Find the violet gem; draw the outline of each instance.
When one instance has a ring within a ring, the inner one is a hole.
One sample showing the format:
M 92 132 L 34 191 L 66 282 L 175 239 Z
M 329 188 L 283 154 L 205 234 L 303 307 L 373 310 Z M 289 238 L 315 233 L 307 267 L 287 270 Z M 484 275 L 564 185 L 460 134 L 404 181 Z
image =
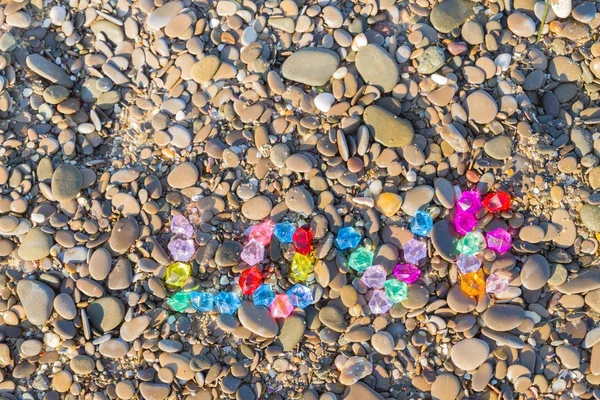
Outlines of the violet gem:
M 473 214 L 480 210 L 482 206 L 481 197 L 478 191 L 467 191 L 462 194 L 461 198 L 457 201 L 457 205 L 458 209 L 464 212 L 468 213 Z
M 500 254 L 503 254 L 509 250 L 511 246 L 512 239 L 510 234 L 505 230 L 501 228 L 496 229 L 491 231 L 486 234 L 486 240 L 488 248 L 494 250 Z
M 466 274 L 476 272 L 480 269 L 482 263 L 476 255 L 472 255 L 460 254 L 457 259 L 457 265 L 461 273 L 462 274 Z
M 171 219 L 170 228 L 173 233 L 184 236 L 186 238 L 192 238 L 194 235 L 194 228 L 186 218 L 182 215 L 173 215 Z
M 382 265 L 374 265 L 367 268 L 363 274 L 360 280 L 363 284 L 369 288 L 376 288 L 378 289 L 383 288 L 386 277 L 386 271 Z
M 416 265 L 420 262 L 419 261 L 427 256 L 427 247 L 426 243 L 420 241 L 415 239 L 410 239 L 404 246 L 404 257 L 405 261 L 411 264 Z
M 181 261 L 186 262 L 190 260 L 194 255 L 195 251 L 194 246 L 194 240 L 188 239 L 174 238 L 168 245 L 168 250 L 170 251 L 172 258 L 176 261 Z
M 412 284 L 418 280 L 421 274 L 421 270 L 417 267 L 411 264 L 398 264 L 395 268 L 393 272 L 397 279 L 404 282 L 408 284 Z
M 509 280 L 507 277 L 493 273 L 487 278 L 486 283 L 486 293 L 492 293 L 496 294 L 501 293 L 507 290 L 509 285 Z
M 392 304 L 383 290 L 376 290 L 372 292 L 372 296 L 369 302 L 369 306 L 373 314 L 379 314 L 386 313 L 392 306 Z

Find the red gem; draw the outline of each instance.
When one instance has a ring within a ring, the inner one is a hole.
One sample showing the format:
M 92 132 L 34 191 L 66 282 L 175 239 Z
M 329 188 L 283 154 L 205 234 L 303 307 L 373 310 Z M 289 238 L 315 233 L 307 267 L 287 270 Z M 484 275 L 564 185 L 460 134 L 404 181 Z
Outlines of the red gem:
M 295 249 L 298 253 L 305 255 L 309 254 L 311 252 L 312 248 L 311 244 L 313 237 L 312 233 L 309 227 L 302 227 L 297 229 L 294 233 L 292 237 L 292 242 Z
M 511 202 L 511 198 L 509 194 L 505 192 L 500 191 L 498 192 L 489 194 L 483 199 L 482 203 L 485 208 L 492 213 L 496 213 L 500 211 L 505 211 L 510 209 Z
M 262 283 L 262 276 L 258 268 L 254 266 L 243 271 L 240 276 L 238 283 L 244 295 L 250 295 L 254 293 Z

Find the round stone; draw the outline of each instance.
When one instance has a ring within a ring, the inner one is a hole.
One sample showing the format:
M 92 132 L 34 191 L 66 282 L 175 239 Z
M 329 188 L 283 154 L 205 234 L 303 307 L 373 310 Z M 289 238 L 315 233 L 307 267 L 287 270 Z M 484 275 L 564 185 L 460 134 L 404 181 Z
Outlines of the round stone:
M 272 204 L 268 197 L 262 196 L 256 196 L 246 201 L 242 207 L 242 214 L 247 218 L 251 220 L 261 220 L 267 217 L 270 213 L 272 209 Z
M 125 307 L 121 301 L 114 297 L 102 297 L 88 305 L 86 311 L 91 324 L 97 329 L 104 333 L 116 328 L 123 320 L 125 313 Z
M 522 13 L 517 11 L 513 11 L 508 17 L 507 21 L 507 25 L 510 30 L 516 35 L 520 37 L 529 37 L 535 34 L 536 30 L 535 22 L 528 16 Z
M 54 308 L 61 317 L 68 320 L 73 320 L 77 315 L 77 309 L 75 304 L 72 298 L 69 294 L 65 293 L 61 293 L 55 297 L 54 302 Z
M 465 103 L 465 109 L 467 110 L 469 119 L 470 119 L 480 124 L 486 124 L 494 120 L 498 111 L 498 107 L 496 102 L 492 96 L 483 90 L 477 90 L 467 96 Z
M 337 307 L 331 306 L 326 306 L 321 309 L 319 313 L 319 320 L 326 326 L 332 330 L 336 332 L 343 332 L 346 330 L 347 324 L 345 320 L 344 315 Z
M 523 308 L 515 305 L 495 304 L 483 313 L 483 320 L 490 329 L 501 332 L 505 331 L 509 331 L 515 328 L 521 324 L 525 317 L 525 312 Z
M 21 303 L 26 316 L 30 323 L 38 326 L 43 324 L 48 321 L 52 313 L 55 294 L 51 287 L 44 283 L 34 280 L 28 279 L 24 279 L 17 282 L 16 292 Z
M 363 117 L 364 122 L 376 141 L 387 147 L 400 147 L 408 145 L 412 142 L 414 135 L 414 131 L 411 123 L 392 114 L 381 107 L 375 105 L 371 105 L 364 110 Z
M 548 280 L 550 276 L 550 268 L 547 259 L 539 254 L 533 254 L 528 257 L 522 267 L 520 277 L 523 287 L 530 290 L 537 290 L 542 288 Z
M 69 365 L 71 369 L 75 374 L 82 375 L 88 375 L 93 372 L 95 368 L 95 364 L 94 359 L 88 356 L 84 355 L 77 355 L 70 361 Z
M 437 376 L 431 387 L 431 395 L 433 399 L 442 400 L 455 400 L 460 392 L 461 386 L 459 380 L 452 374 L 446 373 Z
M 267 338 L 271 338 L 276 336 L 279 330 L 277 323 L 267 308 L 263 306 L 257 306 L 250 302 L 244 302 L 238 310 L 238 317 L 242 325 L 249 330 L 259 336 Z
M 356 56 L 355 63 L 357 70 L 365 82 L 375 86 L 385 93 L 392 91 L 398 82 L 399 72 L 398 66 L 393 57 L 385 50 L 381 47 L 375 44 L 368 44 L 359 50 Z
M 487 358 L 489 354 L 489 347 L 486 342 L 475 338 L 471 338 L 467 339 L 463 339 L 454 345 L 451 350 L 451 359 L 455 366 L 465 371 L 472 371 L 479 367 Z
M 307 216 L 311 214 L 314 208 L 314 201 L 313 197 L 307 189 L 303 186 L 295 186 L 289 190 L 285 197 L 285 204 L 291 211 L 303 214 Z
M 52 182 L 51 184 L 53 197 L 58 201 L 66 201 L 74 199 L 81 190 L 83 179 L 80 169 L 70 164 L 62 164 L 57 168 L 52 177 Z
M 585 204 L 580 211 L 580 216 L 583 223 L 588 229 L 594 232 L 600 232 L 600 205 Z
M 285 352 L 293 350 L 300 341 L 304 335 L 306 327 L 306 322 L 301 316 L 293 314 L 284 320 L 276 342 Z
M 40 260 L 46 257 L 50 254 L 50 250 L 54 243 L 53 242 L 52 236 L 44 232 L 39 228 L 33 228 L 25 235 L 18 250 L 18 254 L 20 258 L 26 261 L 35 261 Z
M 295 52 L 286 59 L 282 66 L 282 74 L 286 79 L 312 86 L 321 86 L 328 82 L 338 68 L 340 60 L 338 55 L 334 52 L 324 48 L 311 47 L 301 49 Z
M 177 189 L 182 189 L 190 187 L 195 185 L 198 180 L 199 176 L 199 172 L 195 165 L 190 162 L 184 162 L 175 167 L 169 174 L 167 178 L 167 181 L 170 186 Z

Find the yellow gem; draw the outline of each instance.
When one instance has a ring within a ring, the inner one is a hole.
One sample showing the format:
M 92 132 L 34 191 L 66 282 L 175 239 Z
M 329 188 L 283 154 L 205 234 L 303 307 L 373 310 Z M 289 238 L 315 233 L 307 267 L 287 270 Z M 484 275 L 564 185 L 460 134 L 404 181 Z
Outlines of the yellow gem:
M 295 253 L 292 260 L 291 271 L 291 276 L 297 281 L 302 282 L 306 280 L 308 276 L 314 271 L 314 269 L 311 258 L 305 255 L 299 253 Z
M 386 192 L 381 194 L 377 197 L 376 204 L 376 208 L 387 217 L 390 217 L 397 213 L 401 206 L 402 198 L 398 194 Z
M 485 294 L 485 281 L 482 269 L 480 269 L 476 272 L 470 273 L 462 275 L 461 282 L 461 290 L 468 295 L 473 297 L 479 295 Z
M 168 267 L 166 273 L 166 278 L 165 282 L 170 286 L 179 287 L 183 286 L 184 283 L 191 274 L 191 266 L 187 264 L 180 262 L 175 262 Z

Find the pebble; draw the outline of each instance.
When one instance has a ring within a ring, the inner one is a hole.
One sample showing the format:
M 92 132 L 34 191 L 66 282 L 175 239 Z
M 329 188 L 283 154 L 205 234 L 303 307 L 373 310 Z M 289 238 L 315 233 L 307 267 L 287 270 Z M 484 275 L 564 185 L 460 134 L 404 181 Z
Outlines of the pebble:
M 53 245 L 53 241 L 52 236 L 46 233 L 39 228 L 31 228 L 25 235 L 18 250 L 18 254 L 20 258 L 26 261 L 35 261 L 40 260 L 48 256 Z
M 414 130 L 411 123 L 395 116 L 379 106 L 372 105 L 366 108 L 363 115 L 363 119 L 370 132 L 374 135 L 375 140 L 385 146 L 390 147 L 400 147 L 405 146 L 411 143 L 414 137 Z
M 344 318 L 344 316 L 337 307 L 331 306 L 326 306 L 319 311 L 319 320 L 327 327 L 336 332 L 343 332 L 346 330 L 347 324 Z
M 438 3 L 432 10 L 430 15 L 431 23 L 436 30 L 442 33 L 448 33 L 461 25 L 470 17 L 474 14 L 472 3 L 466 0 L 447 0 Z
M 461 388 L 459 380 L 453 375 L 448 373 L 444 373 L 437 376 L 431 387 L 431 392 L 432 398 L 442 400 L 452 400 L 457 398 L 460 392 Z
M 507 135 L 498 135 L 487 141 L 484 147 L 485 152 L 491 157 L 498 160 L 504 160 L 510 157 L 512 153 L 513 148 L 512 143 L 512 139 Z
M 535 35 L 536 29 L 535 22 L 528 16 L 520 12 L 512 12 L 507 19 L 507 24 L 509 29 L 517 36 L 526 38 Z
M 338 67 L 340 62 L 339 56 L 334 52 L 330 50 L 322 48 L 305 48 L 295 52 L 284 61 L 281 71 L 283 76 L 287 79 L 308 85 L 321 86 L 329 81 Z
M 59 201 L 68 201 L 74 199 L 80 191 L 82 187 L 83 178 L 80 169 L 70 164 L 61 164 L 55 171 L 52 177 L 52 194 L 55 199 Z
M 27 55 L 26 61 L 27 67 L 31 69 L 34 72 L 52 83 L 71 89 L 74 85 L 73 81 L 71 81 L 69 76 L 64 69 L 43 57 L 43 56 L 36 54 Z
M 476 90 L 468 95 L 465 102 L 465 108 L 468 113 L 469 119 L 481 124 L 487 124 L 494 120 L 498 112 L 498 107 L 493 97 L 483 90 Z
M 296 315 L 292 315 L 284 320 L 277 338 L 276 344 L 280 346 L 285 351 L 290 351 L 296 347 L 303 337 L 306 329 L 306 321 L 300 316 Z
M 16 288 L 16 292 L 23 307 L 26 317 L 31 324 L 41 326 L 49 320 L 53 310 L 53 301 L 55 297 L 55 294 L 51 287 L 42 282 L 29 279 L 23 279 L 18 282 Z
M 285 197 L 285 204 L 290 210 L 307 216 L 311 214 L 314 208 L 314 200 L 311 194 L 305 187 L 301 186 L 297 186 L 290 189 L 287 193 Z
M 550 267 L 548 261 L 542 255 L 534 254 L 528 257 L 526 261 L 525 261 L 521 270 L 520 278 L 523 286 L 527 289 L 532 290 L 537 290 L 543 287 L 550 277 Z
M 453 364 L 457 367 L 465 371 L 470 371 L 474 370 L 484 363 L 484 361 L 488 358 L 489 352 L 489 347 L 486 342 L 475 338 L 468 338 L 460 341 L 453 346 L 450 353 Z
M 444 65 L 445 61 L 445 57 L 444 50 L 435 46 L 431 46 L 426 49 L 418 58 L 417 56 L 418 65 L 417 70 L 419 73 L 428 75 L 434 73 Z
M 167 178 L 167 181 L 170 186 L 177 189 L 184 189 L 193 186 L 197 182 L 199 177 L 199 173 L 195 165 L 190 162 L 183 162 L 173 169 L 169 174 Z
M 279 330 L 277 323 L 267 308 L 261 306 L 257 306 L 249 302 L 244 302 L 238 310 L 238 317 L 242 325 L 249 330 L 259 336 L 267 338 L 271 338 L 276 336 Z
M 108 296 L 100 298 L 89 304 L 86 310 L 88 316 L 91 324 L 97 329 L 104 333 L 116 328 L 123 320 L 125 313 L 125 308 L 122 302 L 116 298 Z
M 519 306 L 496 304 L 486 310 L 483 315 L 483 320 L 490 329 L 501 332 L 505 331 L 509 331 L 519 326 L 523 321 L 525 317 L 525 311 Z
M 65 293 L 59 293 L 54 299 L 53 305 L 55 310 L 59 315 L 65 319 L 69 320 L 73 320 L 77 315 L 77 309 L 75 304 L 73 300 L 69 294 Z
M 380 46 L 373 44 L 367 44 L 358 51 L 355 61 L 356 67 L 363 80 L 367 83 L 375 86 L 385 93 L 392 91 L 398 82 L 399 70 L 394 58 L 385 50 Z
M 88 375 L 92 373 L 95 369 L 95 364 L 94 360 L 90 357 L 85 355 L 77 355 L 71 359 L 69 365 L 71 369 L 75 374 L 80 375 Z

